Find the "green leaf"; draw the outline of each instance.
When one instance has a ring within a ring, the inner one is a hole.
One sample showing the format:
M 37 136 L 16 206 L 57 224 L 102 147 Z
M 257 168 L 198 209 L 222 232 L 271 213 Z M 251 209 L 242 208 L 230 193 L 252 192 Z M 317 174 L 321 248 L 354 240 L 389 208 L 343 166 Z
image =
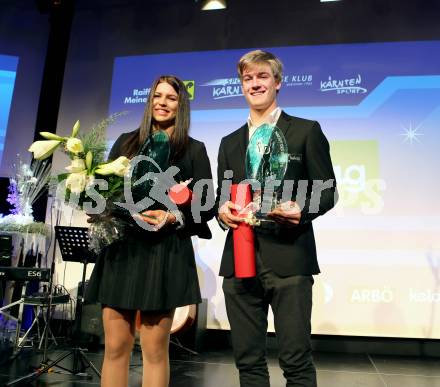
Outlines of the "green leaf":
M 62 173 L 56 176 L 59 183 L 60 182 L 64 180 L 68 178 L 67 177 L 69 176 L 69 173 Z
M 40 135 L 44 138 L 48 140 L 64 141 L 66 140 L 62 137 L 57 135 L 50 132 L 39 132 Z

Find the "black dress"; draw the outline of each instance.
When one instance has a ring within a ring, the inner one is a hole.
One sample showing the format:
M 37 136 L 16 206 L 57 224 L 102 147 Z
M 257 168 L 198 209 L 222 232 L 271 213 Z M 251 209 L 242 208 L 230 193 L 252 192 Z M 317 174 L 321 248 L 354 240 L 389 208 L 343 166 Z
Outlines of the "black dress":
M 177 230 L 172 226 L 166 226 L 158 232 L 145 231 L 138 226 L 124 239 L 113 243 L 102 250 L 94 267 L 86 292 L 86 301 L 97 302 L 115 308 L 148 311 L 164 311 L 177 307 L 201 302 L 200 291 L 191 236 L 196 235 L 208 239 L 211 235 L 206 222 L 214 216 L 214 209 L 201 213 L 201 223 L 195 223 L 189 207 L 180 208 L 184 215 L 184 228 Z M 190 185 L 191 189 L 199 179 L 212 179 L 209 160 L 203 143 L 190 138 L 187 150 L 182 158 L 173 164 L 179 168 L 181 180 L 193 179 Z M 122 154 L 121 148 L 129 136 L 138 135 L 137 131 L 121 135 L 115 143 L 110 153 L 109 159 L 114 159 Z M 213 186 L 208 186 L 207 190 L 213 190 Z M 202 195 L 208 197 L 214 195 Z

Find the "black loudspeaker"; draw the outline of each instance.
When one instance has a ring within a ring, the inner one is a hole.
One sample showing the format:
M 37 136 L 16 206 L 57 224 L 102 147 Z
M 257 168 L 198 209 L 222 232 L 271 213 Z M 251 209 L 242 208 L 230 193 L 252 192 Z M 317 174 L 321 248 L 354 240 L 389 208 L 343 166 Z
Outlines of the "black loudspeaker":
M 0 234 L 0 266 L 11 266 L 12 250 L 13 249 L 12 242 L 12 237 L 9 235 L 2 234 L 1 236 Z
M 0 237 L 0 267 L 7 267 L 11 266 L 12 258 L 12 248 L 13 250 L 12 241 L 12 235 L 1 234 Z M 0 280 L 0 306 L 2 306 L 4 297 L 5 296 L 6 282 Z
M 199 352 L 203 350 L 205 340 L 207 321 L 207 299 L 202 299 L 202 303 L 196 305 L 196 315 L 194 321 L 191 326 L 181 331 L 177 331 L 171 335 L 171 340 L 176 339 L 185 347 L 197 352 Z M 170 346 L 170 349 L 177 348 L 174 346 Z
M 81 340 L 80 340 L 82 344 L 104 344 L 104 332 L 102 318 L 102 309 L 101 304 L 97 303 L 90 303 L 84 302 L 82 307 L 81 324 L 80 328 L 81 336 Z M 83 296 L 83 289 L 81 281 L 78 285 L 78 297 Z M 85 287 L 87 290 L 88 281 L 85 281 Z
M 81 326 L 80 330 L 81 334 L 81 342 L 85 344 L 104 344 L 104 332 L 102 318 L 102 311 L 101 304 L 97 303 L 90 304 L 84 303 L 82 311 Z

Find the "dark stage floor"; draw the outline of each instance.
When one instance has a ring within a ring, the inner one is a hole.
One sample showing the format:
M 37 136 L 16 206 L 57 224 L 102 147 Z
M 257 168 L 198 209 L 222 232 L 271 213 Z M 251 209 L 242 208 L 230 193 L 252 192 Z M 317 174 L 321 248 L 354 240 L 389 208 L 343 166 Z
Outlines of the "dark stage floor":
M 364 354 L 355 355 L 351 354 L 327 353 L 319 352 L 314 354 L 318 373 L 318 387 L 440 387 L 440 359 L 424 359 L 409 357 L 383 356 Z M 239 387 L 237 372 L 233 364 L 231 351 L 227 348 L 217 351 L 206 351 L 197 356 L 189 355 L 173 351 L 171 363 L 171 387 Z M 41 356 L 34 351 L 29 349 L 22 352 L 16 360 L 11 363 L 2 365 L 0 369 L 0 385 L 28 373 L 29 366 L 37 364 Z M 90 380 L 86 380 L 76 377 L 52 373 L 41 376 L 37 381 L 26 385 L 33 386 L 48 386 L 52 387 L 65 386 L 99 386 L 99 379 L 95 376 Z M 142 369 L 140 365 L 141 361 L 139 351 L 134 352 L 130 374 L 130 386 L 141 386 Z M 270 359 L 271 387 L 284 386 L 281 372 L 277 365 L 276 354 L 271 352 Z M 102 364 L 103 352 L 99 350 L 88 354 L 91 361 L 100 369 Z M 54 359 L 64 351 L 56 350 L 50 352 L 49 358 Z M 69 367 L 71 362 L 71 356 L 61 365 Z

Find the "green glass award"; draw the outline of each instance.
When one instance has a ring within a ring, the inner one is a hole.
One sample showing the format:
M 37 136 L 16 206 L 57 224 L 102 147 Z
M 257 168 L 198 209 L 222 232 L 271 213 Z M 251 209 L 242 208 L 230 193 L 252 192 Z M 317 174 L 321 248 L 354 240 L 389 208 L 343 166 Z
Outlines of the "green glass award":
M 287 169 L 288 161 L 288 149 L 286 140 L 281 130 L 276 126 L 264 124 L 256 129 L 249 141 L 246 154 L 246 178 L 255 183 L 253 186 L 253 204 L 255 211 L 255 215 L 257 219 L 268 221 L 265 214 L 273 209 L 278 205 L 281 194 L 283 180 Z
M 151 187 L 157 183 L 157 175 L 168 169 L 169 165 L 170 147 L 169 137 L 166 131 L 159 130 L 150 135 L 140 150 L 138 156 L 147 156 L 137 163 L 134 168 L 132 176 L 133 198 L 137 201 L 147 196 L 151 189 Z

